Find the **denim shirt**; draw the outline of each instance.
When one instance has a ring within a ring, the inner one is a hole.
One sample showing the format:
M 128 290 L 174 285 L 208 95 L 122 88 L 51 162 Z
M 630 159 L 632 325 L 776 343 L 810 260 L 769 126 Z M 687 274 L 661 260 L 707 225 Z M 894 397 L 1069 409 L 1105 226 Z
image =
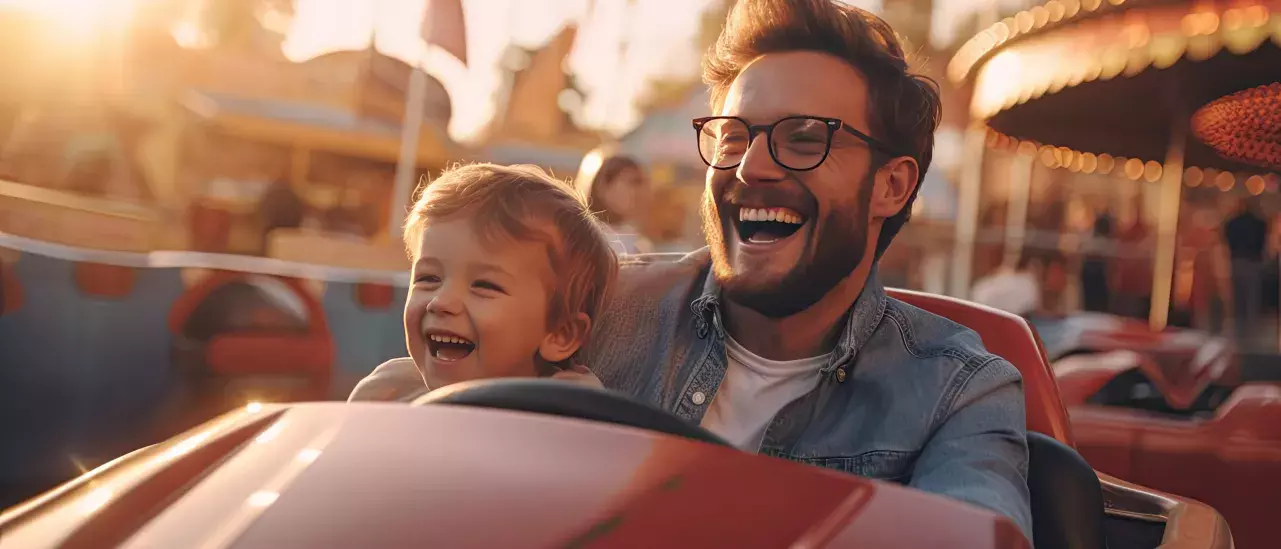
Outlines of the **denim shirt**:
M 769 424 L 761 450 L 763 454 L 902 484 L 984 507 L 1011 518 L 1031 541 L 1031 513 L 1027 482 L 1028 456 L 1021 375 L 1009 362 L 986 351 L 976 333 L 963 326 L 888 297 L 873 272 L 853 308 L 815 390 L 784 407 Z M 585 361 L 608 388 L 628 393 L 697 424 L 710 407 L 727 369 L 719 291 L 710 272 L 710 255 L 705 248 L 675 261 L 640 255 L 625 259 L 610 303 L 597 321 Z

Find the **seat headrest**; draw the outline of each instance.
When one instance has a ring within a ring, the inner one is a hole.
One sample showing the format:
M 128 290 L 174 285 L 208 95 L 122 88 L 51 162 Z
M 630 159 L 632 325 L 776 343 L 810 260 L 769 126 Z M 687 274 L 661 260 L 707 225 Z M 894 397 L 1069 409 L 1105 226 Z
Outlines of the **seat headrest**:
M 977 333 L 988 351 L 1004 358 L 1019 370 L 1023 379 L 1028 430 L 1045 434 L 1071 447 L 1075 447 L 1066 410 L 1062 402 L 1055 377 L 1040 339 L 1025 319 L 1016 315 L 967 301 L 940 295 L 888 288 L 887 292 L 890 297 L 963 325 Z

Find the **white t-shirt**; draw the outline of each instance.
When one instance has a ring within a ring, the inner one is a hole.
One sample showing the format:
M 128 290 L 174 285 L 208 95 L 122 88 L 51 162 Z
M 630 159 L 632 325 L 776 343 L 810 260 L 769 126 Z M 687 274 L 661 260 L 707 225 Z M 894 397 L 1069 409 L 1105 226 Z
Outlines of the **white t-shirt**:
M 615 226 L 604 225 L 607 238 L 612 248 L 619 254 L 637 254 L 648 250 L 642 250 L 643 237 L 630 225 L 624 224 L 625 225 Z
M 790 361 L 773 361 L 758 356 L 747 350 L 727 335 L 725 339 L 728 367 L 722 382 L 701 424 L 705 428 L 723 438 L 740 449 L 753 452 L 759 451 L 768 425 L 783 407 L 815 389 L 820 379 L 819 372 L 828 361 L 829 355 Z
M 975 302 L 1018 315 L 1024 315 L 1036 312 L 1041 307 L 1040 284 L 1032 273 L 1003 270 L 976 281 L 971 291 L 971 300 Z

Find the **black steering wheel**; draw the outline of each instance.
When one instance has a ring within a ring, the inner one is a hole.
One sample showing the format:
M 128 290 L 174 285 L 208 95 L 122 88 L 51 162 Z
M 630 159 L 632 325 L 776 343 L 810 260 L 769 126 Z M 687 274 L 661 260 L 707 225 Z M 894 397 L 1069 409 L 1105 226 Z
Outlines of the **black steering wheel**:
M 444 404 L 483 407 L 582 419 L 638 428 L 724 446 L 732 446 L 716 435 L 696 425 L 691 424 L 667 412 L 636 400 L 622 393 L 558 380 L 521 378 L 481 380 L 459 383 L 438 389 L 414 400 L 413 405 Z

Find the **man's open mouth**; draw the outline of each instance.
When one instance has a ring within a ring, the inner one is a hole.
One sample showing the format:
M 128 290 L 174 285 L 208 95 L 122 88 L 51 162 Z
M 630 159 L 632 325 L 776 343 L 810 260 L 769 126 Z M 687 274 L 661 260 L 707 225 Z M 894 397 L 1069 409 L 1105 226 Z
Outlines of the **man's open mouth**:
M 807 217 L 800 213 L 789 208 L 777 207 L 761 208 L 739 207 L 735 225 L 741 241 L 746 243 L 759 244 L 769 244 L 786 238 L 797 232 L 807 222 Z
M 426 337 L 429 354 L 435 359 L 446 362 L 450 362 L 463 359 L 470 355 L 476 348 L 475 343 L 463 337 L 444 332 L 429 332 Z

